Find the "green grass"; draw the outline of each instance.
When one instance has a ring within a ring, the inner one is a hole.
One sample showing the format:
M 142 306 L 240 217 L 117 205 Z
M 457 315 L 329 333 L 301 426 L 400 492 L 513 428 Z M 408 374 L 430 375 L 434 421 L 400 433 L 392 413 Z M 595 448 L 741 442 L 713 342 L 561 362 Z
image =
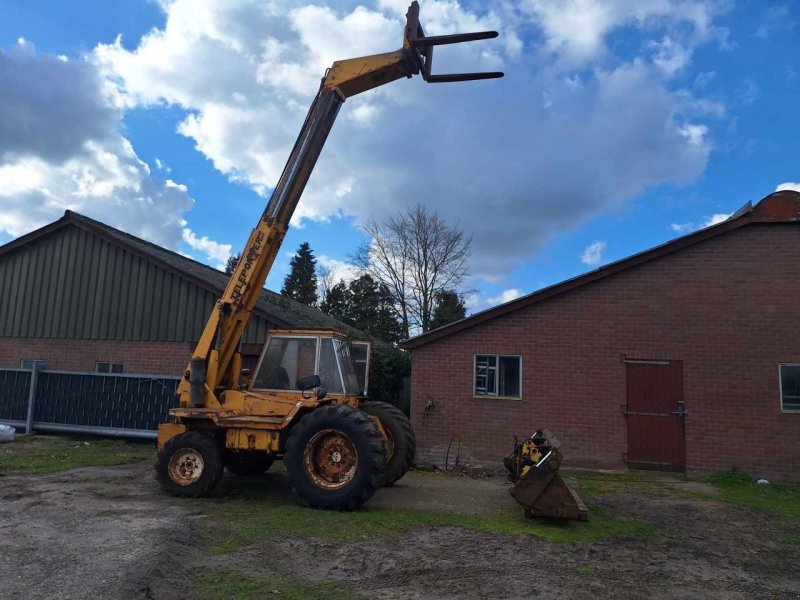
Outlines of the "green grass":
M 592 575 L 596 574 L 597 570 L 596 566 L 590 565 L 585 565 L 587 566 L 582 566 L 577 569 L 578 572 L 584 575 Z
M 800 522 L 800 485 L 782 484 L 774 484 L 760 485 L 756 483 L 745 474 L 734 472 L 722 472 L 709 477 L 709 481 L 720 490 L 720 500 L 737 506 L 752 507 L 772 511 L 781 521 Z
M 641 521 L 614 516 L 597 507 L 590 507 L 590 519 L 588 523 L 547 519 L 525 519 L 521 508 L 498 509 L 496 514 L 484 515 L 428 510 L 363 507 L 359 510 L 351 512 L 322 511 L 303 507 L 292 497 L 276 498 L 267 488 L 255 486 L 253 481 L 242 483 L 231 481 L 223 499 L 200 505 L 206 513 L 220 521 L 222 525 L 216 532 L 212 543 L 216 552 L 230 552 L 265 538 L 310 537 L 357 541 L 361 539 L 386 538 L 399 538 L 412 528 L 420 526 L 455 526 L 481 532 L 514 535 L 531 535 L 556 543 L 593 541 L 610 537 L 647 537 L 657 534 L 656 530 Z
M 206 600 L 224 599 L 228 600 L 272 598 L 278 598 L 282 600 L 326 600 L 330 598 L 336 598 L 340 600 L 354 600 L 362 597 L 350 585 L 332 581 L 310 581 L 284 577 L 266 576 L 253 577 L 231 569 L 218 568 L 206 572 L 195 580 L 195 587 L 199 598 Z
M 154 457 L 155 444 L 96 438 L 78 438 L 70 436 L 40 436 L 18 436 L 14 442 L 0 444 L 0 475 L 45 474 L 78 467 L 124 464 Z
M 575 481 L 580 496 L 584 499 L 608 493 L 636 492 L 641 493 L 665 493 L 671 495 L 692 495 L 681 490 L 680 483 L 686 477 L 676 474 L 667 474 L 656 472 L 637 471 L 623 472 L 602 472 L 571 470 L 561 470 L 562 477 Z

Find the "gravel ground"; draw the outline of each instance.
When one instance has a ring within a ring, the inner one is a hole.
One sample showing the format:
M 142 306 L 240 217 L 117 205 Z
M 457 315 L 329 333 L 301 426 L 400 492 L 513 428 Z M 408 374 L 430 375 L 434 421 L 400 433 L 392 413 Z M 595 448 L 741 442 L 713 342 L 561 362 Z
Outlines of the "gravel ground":
M 550 598 L 800 598 L 800 547 L 789 542 L 800 534 L 800 524 L 781 524 L 764 511 L 729 506 L 717 501 L 686 498 L 685 494 L 618 492 L 592 497 L 591 504 L 611 513 L 640 519 L 661 531 L 656 537 L 636 539 L 611 538 L 596 542 L 553 544 L 532 536 L 480 533 L 456 527 L 414 527 L 400 539 L 350 541 L 310 538 L 264 540 L 233 554 L 214 554 L 207 549 L 208 534 L 220 526 L 202 513 L 203 503 L 172 498 L 161 494 L 151 476 L 150 461 L 112 467 L 86 467 L 48 475 L 8 476 L 0 478 L 0 598 L 194 598 L 194 578 L 208 568 L 235 567 L 244 573 L 347 582 L 369 598 L 448 599 L 545 597 Z M 485 514 L 514 505 L 502 478 L 476 479 L 411 472 L 396 486 L 379 491 L 369 505 Z M 284 476 L 269 476 L 277 497 L 292 503 Z

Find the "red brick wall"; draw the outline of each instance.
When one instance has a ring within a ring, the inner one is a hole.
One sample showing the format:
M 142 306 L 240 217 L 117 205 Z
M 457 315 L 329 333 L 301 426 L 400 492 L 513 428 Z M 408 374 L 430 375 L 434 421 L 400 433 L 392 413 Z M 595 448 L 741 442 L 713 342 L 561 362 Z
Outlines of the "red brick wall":
M 789 224 L 749 226 L 446 337 L 412 350 L 412 416 L 422 457 L 441 462 L 451 439 L 450 464 L 460 445 L 462 456 L 469 455 L 471 464 L 497 462 L 510 450 L 514 435 L 524 437 L 539 427 L 547 427 L 560 439 L 567 466 L 624 468 L 623 455 L 627 448 L 627 427 L 620 407 L 626 404 L 626 371 L 622 358 L 683 360 L 686 425 L 687 470 L 691 473 L 705 473 L 737 468 L 754 476 L 800 481 L 800 413 L 781 413 L 777 366 L 780 362 L 800 362 L 800 226 Z M 523 363 L 522 400 L 473 398 L 473 355 L 482 353 L 521 354 Z M 437 405 L 426 416 L 423 409 L 429 398 Z
M 42 359 L 46 361 L 50 370 L 94 372 L 96 362 L 111 362 L 123 364 L 125 373 L 181 376 L 188 364 L 194 345 L 186 342 L 162 342 L 48 339 L 44 338 L 20 338 L 0 337 L 0 368 L 19 368 L 22 360 Z

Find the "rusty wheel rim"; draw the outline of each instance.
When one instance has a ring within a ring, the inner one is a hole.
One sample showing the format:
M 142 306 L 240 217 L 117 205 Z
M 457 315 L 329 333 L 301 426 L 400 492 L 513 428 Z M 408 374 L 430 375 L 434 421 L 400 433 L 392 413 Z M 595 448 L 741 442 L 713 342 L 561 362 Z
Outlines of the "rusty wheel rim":
M 316 486 L 329 490 L 335 490 L 346 486 L 355 477 L 358 461 L 358 454 L 355 446 L 348 436 L 339 430 L 331 429 L 326 429 L 315 434 L 309 441 L 304 451 L 303 462 L 306 473 Z
M 177 451 L 171 456 L 168 467 L 170 479 L 179 485 L 186 486 L 197 482 L 202 475 L 204 468 L 204 461 L 200 452 L 191 448 L 186 448 Z

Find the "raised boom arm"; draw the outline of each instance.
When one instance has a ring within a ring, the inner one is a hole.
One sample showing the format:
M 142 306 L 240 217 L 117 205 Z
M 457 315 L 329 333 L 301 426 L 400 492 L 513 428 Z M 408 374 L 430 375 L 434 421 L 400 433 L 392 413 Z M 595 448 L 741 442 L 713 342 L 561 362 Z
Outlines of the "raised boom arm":
M 424 80 L 431 83 L 462 81 L 502 77 L 504 73 L 496 72 L 431 75 L 433 46 L 494 38 L 497 31 L 426 37 L 419 21 L 419 5 L 415 0 L 409 8 L 402 50 L 335 62 L 325 75 L 286 165 L 258 224 L 251 234 L 222 297 L 217 301 L 194 352 L 189 366 L 178 388 L 181 406 L 216 408 L 220 406 L 219 392 L 225 389 L 237 389 L 241 363 L 238 347 L 289 225 L 292 216 L 343 102 L 349 97 L 401 78 L 421 74 Z

